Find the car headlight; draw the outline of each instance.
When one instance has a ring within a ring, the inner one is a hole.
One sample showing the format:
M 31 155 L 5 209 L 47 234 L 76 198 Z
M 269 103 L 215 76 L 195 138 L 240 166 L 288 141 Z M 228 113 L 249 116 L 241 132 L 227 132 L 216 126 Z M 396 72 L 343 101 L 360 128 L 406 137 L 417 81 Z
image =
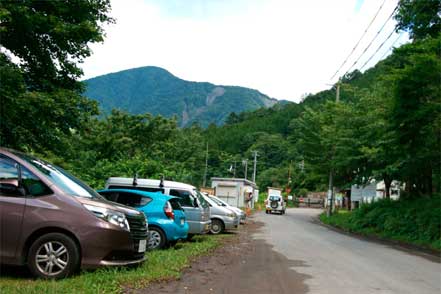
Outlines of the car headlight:
M 230 213 L 226 215 L 229 217 L 234 218 L 235 216 L 235 214 L 234 213 Z
M 91 205 L 84 204 L 84 207 L 93 213 L 95 216 L 115 225 L 127 231 L 131 231 L 130 230 L 129 224 L 124 214 L 120 212 L 105 208 Z

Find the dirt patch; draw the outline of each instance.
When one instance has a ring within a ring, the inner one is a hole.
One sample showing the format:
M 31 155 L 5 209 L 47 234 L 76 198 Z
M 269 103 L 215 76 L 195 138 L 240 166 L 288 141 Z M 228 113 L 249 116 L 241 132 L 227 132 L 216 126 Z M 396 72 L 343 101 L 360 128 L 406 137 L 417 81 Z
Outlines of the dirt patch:
M 191 294 L 208 293 L 239 294 L 243 293 L 262 294 L 274 293 L 281 294 L 296 293 L 300 294 L 308 292 L 308 288 L 304 281 L 310 277 L 293 271 L 290 267 L 299 266 L 298 262 L 289 260 L 282 255 L 272 250 L 271 246 L 260 240 L 253 239 L 252 234 L 257 232 L 263 224 L 255 222 L 251 218 L 233 237 L 228 239 L 222 246 L 214 251 L 211 255 L 198 258 L 183 274 L 179 280 L 155 283 L 144 289 L 130 291 L 130 293 L 156 293 Z

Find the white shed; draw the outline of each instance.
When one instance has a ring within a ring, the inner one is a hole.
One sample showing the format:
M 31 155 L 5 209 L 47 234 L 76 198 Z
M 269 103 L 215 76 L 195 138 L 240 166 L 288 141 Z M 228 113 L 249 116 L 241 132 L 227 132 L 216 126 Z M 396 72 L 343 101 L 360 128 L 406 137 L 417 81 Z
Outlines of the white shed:
M 351 188 L 351 201 L 354 202 L 364 203 L 368 202 L 369 203 L 378 199 L 384 198 L 386 194 L 385 191 L 385 186 L 384 181 L 378 181 L 373 180 L 372 182 L 364 186 L 353 185 Z M 399 198 L 400 196 L 401 183 L 395 180 L 391 182 L 390 193 L 390 198 L 395 200 Z
M 246 207 L 249 203 L 251 207 L 254 207 L 254 203 L 257 202 L 258 196 L 259 191 L 257 185 L 253 182 L 249 180 L 241 178 L 215 178 L 211 178 L 211 186 L 215 191 L 215 195 L 225 201 L 229 204 L 236 207 Z M 249 202 L 248 196 L 252 193 L 252 198 Z

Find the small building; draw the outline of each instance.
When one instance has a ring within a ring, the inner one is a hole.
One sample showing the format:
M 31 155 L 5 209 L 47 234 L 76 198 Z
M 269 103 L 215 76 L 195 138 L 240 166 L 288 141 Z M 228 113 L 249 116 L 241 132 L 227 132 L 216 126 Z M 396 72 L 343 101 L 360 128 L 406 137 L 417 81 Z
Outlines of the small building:
M 246 179 L 240 178 L 220 178 L 214 177 L 210 179 L 212 183 L 211 185 L 214 190 L 214 195 L 218 197 L 226 202 L 231 205 L 237 207 L 245 207 L 247 206 L 253 208 L 256 201 L 257 203 L 259 191 L 256 183 Z M 252 196 L 250 199 L 250 195 Z
M 376 200 L 381 199 L 386 197 L 385 186 L 384 181 L 374 181 L 364 186 L 352 185 L 351 190 L 351 202 L 356 205 L 352 207 L 356 207 L 362 203 L 369 203 Z M 392 181 L 389 193 L 390 193 L 390 198 L 396 200 L 400 197 L 401 183 L 397 181 Z

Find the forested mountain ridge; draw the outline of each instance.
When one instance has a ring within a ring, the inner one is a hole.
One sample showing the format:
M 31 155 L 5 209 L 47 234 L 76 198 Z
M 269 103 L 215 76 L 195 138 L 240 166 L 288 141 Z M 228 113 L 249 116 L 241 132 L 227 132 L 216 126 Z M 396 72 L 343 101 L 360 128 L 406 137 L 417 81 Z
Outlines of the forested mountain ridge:
M 181 127 L 188 126 L 197 121 L 201 126 L 207 126 L 211 123 L 223 124 L 228 115 L 232 112 L 238 113 L 257 109 L 263 107 L 269 107 L 277 103 L 276 99 L 271 98 L 255 90 L 236 86 L 219 86 L 206 82 L 192 82 L 179 79 L 164 69 L 158 67 L 148 66 L 121 71 L 93 78 L 85 81 L 86 87 L 85 96 L 98 101 L 103 112 L 108 114 L 113 109 L 119 109 L 132 114 L 148 113 L 168 117 L 176 116 Z

